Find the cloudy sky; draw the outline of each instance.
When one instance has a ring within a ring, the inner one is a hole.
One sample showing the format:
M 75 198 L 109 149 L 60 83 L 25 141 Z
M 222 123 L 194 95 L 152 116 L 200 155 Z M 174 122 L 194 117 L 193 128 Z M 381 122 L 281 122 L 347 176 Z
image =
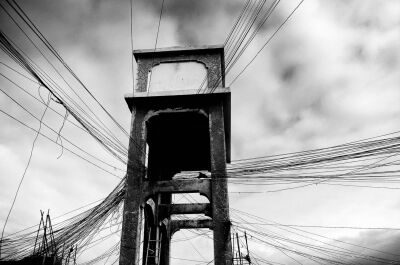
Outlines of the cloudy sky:
M 400 104 L 400 0 L 305 0 L 293 17 L 266 47 L 249 68 L 232 85 L 232 158 L 237 159 L 306 150 L 339 144 L 399 130 Z M 131 115 L 124 101 L 124 94 L 132 92 L 130 28 L 130 1 L 31 0 L 18 2 L 90 90 L 128 131 Z M 230 206 L 280 223 L 308 225 L 379 227 L 400 227 L 400 195 L 398 191 L 344 187 L 325 187 L 321 185 L 291 191 L 250 195 L 233 192 L 230 197 Z M 39 210 L 50 210 L 53 217 L 106 196 L 120 180 L 65 151 L 60 158 L 61 148 L 40 136 L 36 143 L 31 162 L 6 229 L 7 234 L 37 223 L 39 219 Z M 222 44 L 226 38 L 244 4 L 245 0 L 165 0 L 157 47 Z M 0 112 L 0 225 L 3 225 L 13 197 L 28 160 L 35 133 Z M 161 4 L 161 0 L 134 0 L 133 5 L 133 49 L 154 48 Z M 346 240 L 373 248 L 395 252 L 400 248 L 400 233 L 391 232 L 338 229 L 309 230 L 328 237 Z M 283 0 L 257 37 L 227 78 L 228 85 L 286 17 L 298 2 L 293 0 Z M 86 134 L 67 122 L 61 133 L 78 145 L 122 169 L 123 165 L 111 157 Z M 46 63 L 1 9 L 1 29 L 20 46 L 35 61 L 46 69 Z M 45 108 L 1 76 L 0 86 L 39 117 Z M 40 124 L 25 113 L 4 94 L 0 94 L 0 108 L 36 129 Z M 1 72 L 37 96 L 39 88 L 16 75 L 2 64 Z M 61 117 L 49 112 L 43 120 L 58 130 L 64 121 Z M 284 256 L 264 250 L 258 244 L 255 248 L 273 261 L 291 263 Z M 1 62 L 15 67 L 10 58 L 2 51 Z M 174 256 L 186 258 L 184 251 L 173 249 Z M 64 115 L 62 108 L 52 101 L 51 106 Z M 204 259 L 191 249 L 190 258 Z M 123 176 L 123 172 L 113 168 L 115 175 Z M 42 97 L 46 97 L 46 91 L 40 91 Z M 47 132 L 56 140 L 56 135 Z M 204 244 L 208 251 L 213 250 Z

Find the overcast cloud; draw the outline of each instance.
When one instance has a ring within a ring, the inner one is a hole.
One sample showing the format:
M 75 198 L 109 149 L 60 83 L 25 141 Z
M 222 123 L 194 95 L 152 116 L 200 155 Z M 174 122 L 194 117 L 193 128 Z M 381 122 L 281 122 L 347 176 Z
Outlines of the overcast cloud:
M 294 16 L 239 79 L 232 86 L 232 157 L 237 159 L 324 147 L 399 130 L 400 104 L 400 0 L 306 0 Z M 129 1 L 80 1 L 76 0 L 54 1 L 19 1 L 19 3 L 76 73 L 125 128 L 129 130 L 130 114 L 122 95 L 132 92 Z M 393 191 L 319 186 L 272 194 L 248 195 L 232 193 L 230 206 L 282 223 L 374 227 L 398 227 L 400 222 L 400 193 Z M 108 194 L 119 180 L 82 161 L 66 151 L 58 160 L 61 148 L 39 137 L 29 169 L 7 227 L 6 234 L 36 223 L 39 219 L 39 210 L 50 209 L 54 216 L 101 198 Z M 238 0 L 165 0 L 157 47 L 222 44 L 244 4 Z M 34 133 L 0 113 L 0 188 L 0 224 L 2 227 L 18 183 L 28 159 Z M 154 48 L 161 1 L 134 0 L 133 37 L 134 49 Z M 400 253 L 400 235 L 396 232 L 364 232 L 348 230 L 309 230 L 331 237 L 394 253 Z M 227 78 L 227 85 L 257 51 L 298 2 L 282 1 L 273 16 Z M 80 146 L 123 168 L 89 137 L 67 123 L 62 133 Z M 19 43 L 34 60 L 43 60 L 2 11 L 0 20 L 2 29 Z M 39 117 L 44 108 L 31 98 L 27 97 L 4 78 L 0 78 L 0 86 L 20 100 Z M 25 114 L 8 98 L 0 93 L 0 107 L 37 129 L 39 123 Z M 49 113 L 44 120 L 58 129 L 62 123 L 62 118 Z M 276 252 L 267 252 L 272 261 L 291 263 Z M 175 250 L 176 256 L 185 257 L 187 250 L 190 246 Z M 1 73 L 16 78 L 9 70 L 1 65 Z M 10 59 L 2 52 L 1 61 L 12 64 Z M 37 95 L 37 87 L 29 84 L 30 92 Z M 199 241 L 201 249 L 213 249 Z M 51 103 L 53 107 L 64 113 L 56 103 Z M 231 185 L 230 191 L 238 191 Z M 115 170 L 120 177 L 124 174 Z

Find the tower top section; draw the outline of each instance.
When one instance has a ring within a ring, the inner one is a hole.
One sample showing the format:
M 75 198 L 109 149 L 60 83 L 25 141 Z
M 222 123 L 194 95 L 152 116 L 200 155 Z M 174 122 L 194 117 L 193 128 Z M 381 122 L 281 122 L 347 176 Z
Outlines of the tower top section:
M 132 115 L 141 115 L 138 113 L 145 113 L 146 123 L 153 132 L 165 131 L 164 127 L 158 124 L 157 118 L 151 119 L 152 115 L 163 117 L 160 121 L 167 120 L 166 127 L 179 128 L 168 141 L 175 137 L 180 146 L 191 146 L 193 142 L 201 143 L 197 149 L 209 153 L 205 148 L 210 145 L 198 139 L 207 139 L 201 136 L 200 130 L 194 129 L 180 137 L 176 137 L 193 124 L 194 128 L 203 122 L 195 117 L 199 113 L 208 119 L 213 119 L 213 109 L 220 108 L 222 115 L 219 123 L 224 134 L 226 155 L 226 162 L 230 162 L 231 96 L 230 89 L 225 87 L 225 77 L 224 46 L 202 46 L 200 47 L 177 47 L 157 49 L 135 50 L 133 54 L 137 62 L 137 83 L 135 93 L 124 96 Z M 179 161 L 186 161 L 184 157 L 192 159 L 200 155 L 193 154 L 183 156 Z M 203 168 L 209 169 L 210 164 L 198 162 L 196 166 Z M 149 143 L 161 137 L 152 137 L 149 132 Z M 184 162 L 187 167 L 198 169 L 194 165 Z M 175 127 L 171 124 L 175 118 L 179 121 Z M 205 125 L 204 133 L 207 137 L 208 125 Z M 210 161 L 209 157 L 204 155 L 204 161 Z M 183 113 L 187 113 L 189 118 L 185 118 Z M 163 148 L 167 150 L 178 149 L 174 148 Z M 183 128 L 181 128 L 181 124 L 187 124 Z M 169 113 L 174 118 L 168 118 Z
M 149 96 L 175 93 L 179 94 L 183 91 L 187 94 L 196 94 L 200 90 L 205 91 L 225 86 L 225 74 L 224 47 L 221 45 L 213 45 L 211 46 L 189 47 L 175 47 L 155 49 L 134 50 L 133 54 L 137 63 L 137 74 L 136 93 L 141 93 L 145 92 Z

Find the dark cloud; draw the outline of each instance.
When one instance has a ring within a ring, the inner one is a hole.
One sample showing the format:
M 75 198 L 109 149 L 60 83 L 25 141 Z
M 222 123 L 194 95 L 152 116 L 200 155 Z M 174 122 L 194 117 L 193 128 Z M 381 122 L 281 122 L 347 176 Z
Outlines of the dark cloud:
M 128 41 L 129 25 L 129 1 L 102 1 L 98 0 L 84 1 L 56 1 L 45 0 L 41 1 L 26 1 L 19 3 L 21 7 L 24 11 L 28 12 L 31 19 L 52 44 L 59 50 L 76 48 L 81 50 L 85 48 L 87 53 L 91 53 L 96 56 L 101 56 L 105 54 L 101 52 L 101 46 L 109 43 L 109 41 L 120 37 L 121 31 L 126 37 L 123 42 Z M 1 25 L 7 25 L 5 31 L 15 39 L 17 43 L 28 43 L 28 41 L 19 30 L 4 13 L 1 9 Z M 17 17 L 6 4 L 7 9 L 16 19 Z M 35 49 L 30 45 L 26 45 L 30 49 Z M 99 28 L 104 30 L 99 33 Z M 117 29 L 112 28 L 118 25 Z M 32 33 L 31 37 L 35 41 Z
M 165 0 L 163 14 L 163 18 L 173 20 L 177 28 L 177 35 L 182 45 L 195 45 L 215 43 L 222 43 L 228 32 L 221 33 L 218 29 L 221 25 L 221 20 L 226 19 L 233 25 L 235 19 L 244 5 L 243 1 L 204 0 L 200 1 L 196 0 Z M 161 1 L 150 0 L 152 1 L 142 1 L 141 3 L 151 10 L 157 17 L 160 13 L 161 5 Z M 219 39 L 217 40 L 210 38 L 210 36 L 214 36 L 217 32 Z M 230 28 L 224 28 L 224 32 Z
M 339 241 L 330 242 L 330 244 L 337 246 L 344 251 L 348 250 L 357 253 L 354 255 L 359 257 L 351 257 L 351 254 L 340 257 L 342 262 L 345 264 L 364 265 L 387 264 L 400 264 L 400 257 L 399 253 L 400 247 L 400 233 L 391 231 L 372 231 L 361 233 L 359 237 L 340 238 Z M 286 264 L 294 265 L 295 264 L 300 264 L 296 261 L 288 260 Z M 300 261 L 305 262 L 302 264 L 307 264 L 308 259 L 300 259 L 300 257 L 296 257 Z
M 395 73 L 399 65 L 398 27 L 390 27 L 399 16 L 383 16 L 380 8 L 395 10 L 390 3 L 380 6 L 358 8 L 371 1 L 350 1 L 312 0 L 305 3 L 260 55 L 254 63 L 232 87 L 232 113 L 233 155 L 235 159 L 309 149 L 357 139 L 367 135 L 360 133 L 367 127 L 369 136 L 373 136 L 376 128 L 389 131 L 397 130 L 395 121 L 398 116 L 398 83 L 394 75 L 377 93 L 372 89 L 366 90 L 365 83 L 375 76 L 374 68 L 366 66 L 382 65 L 391 70 L 388 74 Z M 129 1 L 60 1 L 43 0 L 18 2 L 82 79 L 119 121 L 128 129 L 130 116 L 122 95 L 131 91 L 129 27 Z M 116 179 L 101 172 L 67 152 L 59 159 L 60 147 L 51 145 L 40 138 L 24 188 L 23 196 L 18 199 L 8 231 L 36 222 L 38 208 L 62 211 L 75 208 L 106 195 L 115 184 Z M 161 44 L 171 46 L 170 42 L 180 45 L 223 43 L 245 2 L 241 0 L 166 0 L 160 35 L 170 34 L 170 38 Z M 0 139 L 5 145 L 0 145 L 1 158 L 8 163 L 0 163 L 2 194 L 1 212 L 5 213 L 27 159 L 34 135 L 3 116 Z M 267 204 L 256 203 L 265 201 L 265 196 L 257 200 L 252 197 L 250 206 L 242 209 L 253 209 L 257 204 L 261 205 L 257 214 L 263 216 L 275 213 L 284 222 L 289 223 L 293 220 L 285 215 L 291 213 L 298 218 L 307 213 L 305 220 L 314 220 L 321 216 L 334 219 L 338 213 L 334 211 L 321 213 L 321 209 L 331 209 L 322 201 L 325 195 L 299 191 L 300 199 L 288 192 L 278 198 L 269 195 Z M 161 0 L 134 0 L 134 44 L 139 48 L 152 48 L 161 5 Z M 381 238 L 377 233 L 366 233 L 357 239 L 347 237 L 347 241 L 393 253 L 399 253 L 399 234 L 386 232 Z M 274 15 L 262 29 L 262 33 L 256 41 L 261 45 L 273 30 L 291 11 L 281 4 Z M 103 154 L 102 150 L 87 142 L 87 137 L 73 134 L 73 126 L 66 124 L 63 133 L 94 154 Z M 354 191 L 347 196 L 339 196 L 336 191 L 326 192 L 336 201 L 343 197 L 342 210 L 350 209 L 354 203 Z M 298 208 L 285 211 L 294 201 L 301 201 Z M 1 105 L 14 113 L 18 112 L 1 101 Z M 62 118 L 58 117 L 54 128 L 60 128 Z M 15 27 L 3 26 L 9 32 L 16 33 Z M 243 67 L 250 57 L 245 55 L 245 60 L 236 66 Z M 250 46 L 248 55 L 254 54 L 257 50 Z M 361 218 L 353 211 L 349 218 Z M 32 125 L 37 129 L 38 123 L 32 120 Z M 1 13 L 1 28 L 5 18 Z M 310 204 L 303 201 L 309 195 Z M 104 155 L 105 161 L 110 161 L 110 157 Z M 368 205 L 372 217 L 376 216 Z M 366 264 L 357 259 L 356 264 Z M 364 198 L 372 197 L 370 192 Z M 268 211 L 269 206 L 277 208 Z
M 389 264 L 400 264 L 400 258 L 399 254 L 400 250 L 400 233 L 391 231 L 371 231 L 367 232 L 361 233 L 359 237 L 355 239 L 353 238 L 346 238 L 342 241 L 348 242 L 354 245 L 362 246 L 363 247 L 353 248 L 352 246 L 352 250 L 358 253 L 371 256 L 375 258 L 387 259 L 395 262 Z M 377 261 L 372 259 L 366 259 L 354 258 L 348 261 L 349 264 L 357 264 L 370 265 L 377 264 Z

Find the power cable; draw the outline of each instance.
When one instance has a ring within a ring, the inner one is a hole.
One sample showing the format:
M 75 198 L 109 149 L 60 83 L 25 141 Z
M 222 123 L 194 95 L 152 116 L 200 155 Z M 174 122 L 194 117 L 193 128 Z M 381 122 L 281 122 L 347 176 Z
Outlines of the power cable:
M 0 109 L 0 112 L 11 118 L 28 128 L 38 133 L 47 139 L 60 146 L 62 146 L 54 140 L 49 137 L 38 130 L 35 129 L 24 123 L 6 112 L 4 110 Z M 80 155 L 69 149 L 64 147 L 65 149 L 66 150 L 70 152 L 87 162 L 91 164 L 105 172 L 119 179 L 121 179 L 121 177 L 103 168 L 89 160 Z
M 30 164 L 37 139 L 38 139 L 42 125 L 42 122 L 47 111 L 50 101 L 51 96 L 49 92 L 46 107 L 41 116 L 39 123 L 39 127 L 36 134 L 32 144 L 29 157 L 22 176 L 20 180 L 16 191 L 10 208 L 7 215 L 5 222 L 3 226 L 0 242 L 0 258 L 1 256 L 1 250 L 3 241 L 4 233 L 8 220 L 11 214 L 13 208 L 15 204 L 19 191 L 24 179 Z
M 305 0 L 301 0 L 298 5 L 294 8 L 288 16 L 280 25 L 259 50 L 250 61 L 250 62 L 246 64 L 246 65 L 231 82 L 228 87 L 230 87 L 238 78 L 249 66 L 256 58 L 266 46 L 274 37 L 280 30 L 285 24 L 292 16 L 304 1 Z
M 131 49 L 130 53 L 131 59 L 131 68 L 132 78 L 132 82 L 133 94 L 135 90 L 135 85 L 134 68 L 134 63 L 133 46 L 133 12 L 134 0 L 130 0 L 130 39 Z

